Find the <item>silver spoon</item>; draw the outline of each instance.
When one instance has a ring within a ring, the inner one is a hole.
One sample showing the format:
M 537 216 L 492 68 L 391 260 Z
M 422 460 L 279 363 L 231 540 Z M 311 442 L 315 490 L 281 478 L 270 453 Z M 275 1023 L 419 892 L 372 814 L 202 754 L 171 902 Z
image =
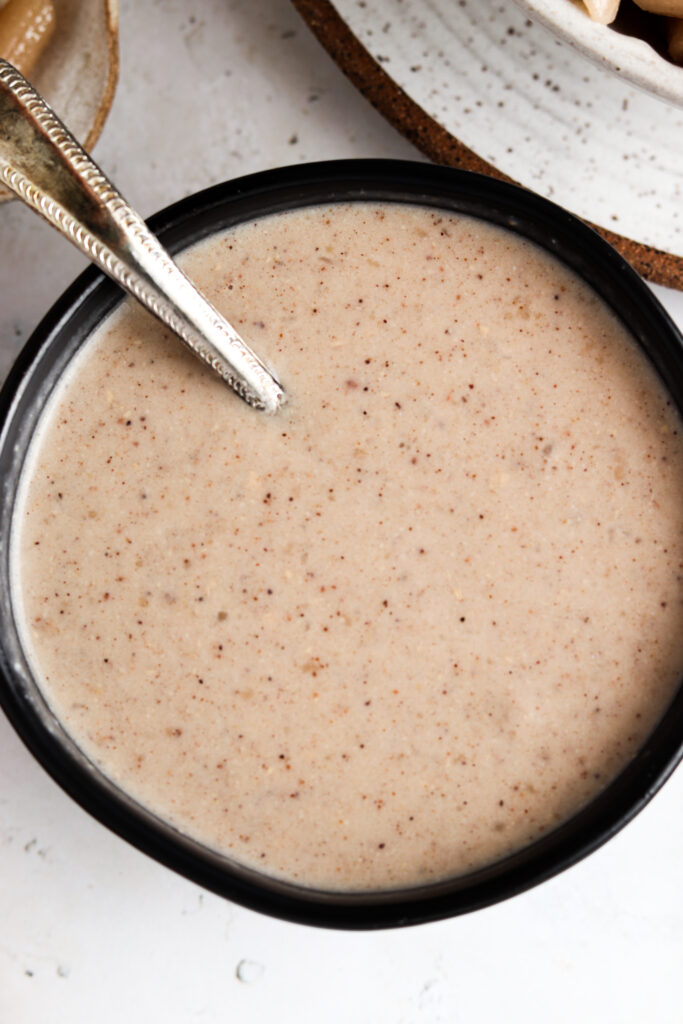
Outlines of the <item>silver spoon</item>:
M 194 354 L 203 360 L 249 404 L 270 413 L 275 411 L 286 401 L 282 386 L 235 330 L 202 295 L 171 259 L 168 253 L 36 91 L 10 63 L 0 58 L 0 180 L 66 237 L 89 258 L 175 332 Z

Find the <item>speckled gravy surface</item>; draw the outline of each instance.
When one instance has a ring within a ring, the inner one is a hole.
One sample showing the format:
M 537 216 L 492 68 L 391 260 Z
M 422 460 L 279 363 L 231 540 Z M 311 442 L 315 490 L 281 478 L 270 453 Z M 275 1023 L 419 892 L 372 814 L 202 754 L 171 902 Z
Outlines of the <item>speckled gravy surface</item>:
M 47 697 L 80 745 L 118 784 L 179 828 L 243 862 L 311 886 L 358 889 L 411 885 L 467 871 L 538 838 L 580 808 L 633 755 L 670 700 L 682 671 L 683 454 L 678 422 L 658 381 L 622 328 L 591 292 L 545 254 L 495 227 L 421 208 L 359 204 L 287 214 L 245 226 L 200 246 L 185 257 L 185 267 L 275 367 L 293 397 L 285 413 L 269 419 L 246 408 L 144 313 L 127 305 L 100 329 L 67 375 L 34 443 L 15 520 L 14 572 L 26 643 Z

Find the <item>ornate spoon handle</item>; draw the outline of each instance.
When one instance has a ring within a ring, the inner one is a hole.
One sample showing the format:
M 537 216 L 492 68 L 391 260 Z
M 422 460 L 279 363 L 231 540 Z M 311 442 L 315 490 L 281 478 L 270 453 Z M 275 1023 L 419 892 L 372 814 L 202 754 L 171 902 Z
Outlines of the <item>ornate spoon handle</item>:
M 89 258 L 175 332 L 192 351 L 220 375 L 250 406 L 272 413 L 285 401 L 284 391 L 276 379 L 235 330 L 184 275 L 145 224 L 141 217 L 131 208 L 35 90 L 8 62 L 0 58 L 0 180 L 63 234 Z

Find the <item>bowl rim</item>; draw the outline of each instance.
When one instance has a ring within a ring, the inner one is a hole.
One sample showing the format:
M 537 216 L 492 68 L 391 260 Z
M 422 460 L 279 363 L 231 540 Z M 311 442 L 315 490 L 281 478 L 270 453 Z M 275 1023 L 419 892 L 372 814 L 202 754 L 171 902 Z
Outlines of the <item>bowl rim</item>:
M 62 728 L 35 686 L 26 688 L 17 659 L 21 657 L 9 590 L 9 542 L 14 494 L 29 441 L 18 433 L 31 417 L 37 422 L 45 395 L 40 391 L 41 373 L 53 385 L 84 338 L 123 299 L 120 290 L 95 267 L 83 272 L 50 310 L 24 346 L 0 393 L 0 474 L 5 480 L 0 538 L 0 705 L 26 746 L 57 783 L 87 812 L 135 847 L 196 884 L 247 907 L 288 921 L 331 928 L 374 929 L 424 923 L 476 910 L 518 894 L 565 870 L 607 841 L 647 804 L 683 757 L 683 685 L 642 749 L 609 785 L 571 819 L 511 856 L 467 875 L 413 889 L 337 893 L 304 888 L 243 867 L 189 839 L 121 792 L 84 757 Z M 683 337 L 658 300 L 623 258 L 589 227 L 551 202 L 519 187 L 469 172 L 415 162 L 384 160 L 349 160 L 297 165 L 262 172 L 213 186 L 163 209 L 148 224 L 173 253 L 226 226 L 287 209 L 344 201 L 381 201 L 417 203 L 481 217 L 534 240 L 585 278 L 624 320 L 658 370 L 683 413 Z
M 586 8 L 570 0 L 514 0 L 534 21 L 543 25 L 563 41 L 575 48 L 594 63 L 618 75 L 625 81 L 673 105 L 683 107 L 683 68 L 661 55 L 645 40 L 624 34 L 591 19 Z

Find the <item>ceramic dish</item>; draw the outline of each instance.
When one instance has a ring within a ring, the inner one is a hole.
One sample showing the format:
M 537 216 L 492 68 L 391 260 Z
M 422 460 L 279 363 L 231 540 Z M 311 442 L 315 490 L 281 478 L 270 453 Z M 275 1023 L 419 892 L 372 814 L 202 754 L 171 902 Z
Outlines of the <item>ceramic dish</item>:
M 683 69 L 659 54 L 647 40 L 621 32 L 610 26 L 601 25 L 591 20 L 582 5 L 571 0 L 516 0 L 517 4 L 532 18 L 547 26 L 562 40 L 577 48 L 591 60 L 627 81 L 673 104 L 683 106 Z
M 643 748 L 606 790 L 567 823 L 514 855 L 464 877 L 410 889 L 352 894 L 306 889 L 241 866 L 173 829 L 117 788 L 79 750 L 50 709 L 32 677 L 19 640 L 11 598 L 9 572 L 9 543 L 13 503 L 28 444 L 46 400 L 73 355 L 122 297 L 114 285 L 92 268 L 80 277 L 46 317 L 21 354 L 0 396 L 0 469 L 3 481 L 0 531 L 0 703 L 27 746 L 58 783 L 91 814 L 141 850 L 205 888 L 247 906 L 286 919 L 328 927 L 373 928 L 413 924 L 474 910 L 521 892 L 568 867 L 607 840 L 645 804 L 672 771 L 683 753 L 683 690 L 678 695 Z M 379 161 L 353 161 L 286 168 L 224 184 L 180 202 L 152 219 L 151 226 L 173 253 L 224 228 L 275 212 L 337 201 L 407 202 L 466 213 L 509 228 L 545 247 L 590 283 L 611 307 L 620 313 L 661 374 L 680 409 L 683 405 L 682 337 L 649 290 L 619 255 L 583 224 L 550 203 L 523 190 L 484 177 L 426 165 Z
M 292 0 L 296 7 L 343 70 L 389 121 L 434 161 L 505 176 L 553 200 L 601 229 L 644 276 L 660 283 L 683 288 L 683 111 L 629 85 L 606 69 L 595 65 L 540 24 L 535 24 L 515 5 L 488 0 L 454 3 L 450 0 L 383 0 L 361 5 L 352 0 Z

